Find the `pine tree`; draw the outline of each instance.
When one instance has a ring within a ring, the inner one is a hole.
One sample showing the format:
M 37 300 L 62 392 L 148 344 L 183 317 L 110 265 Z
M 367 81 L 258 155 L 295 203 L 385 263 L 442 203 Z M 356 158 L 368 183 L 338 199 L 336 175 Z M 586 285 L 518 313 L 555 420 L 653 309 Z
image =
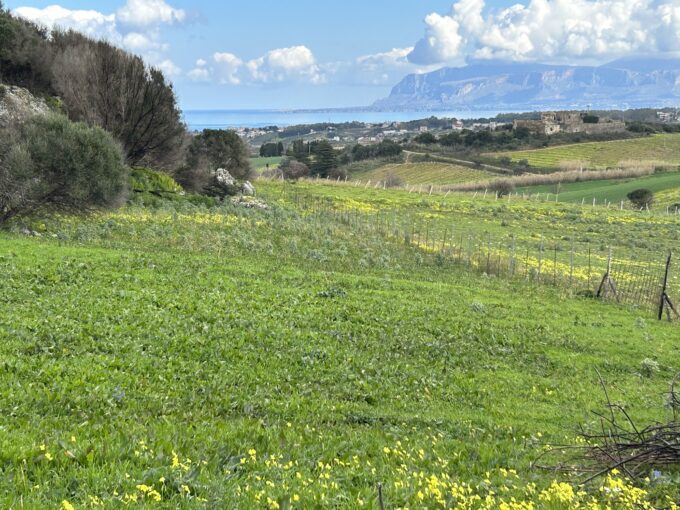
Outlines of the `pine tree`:
M 323 140 L 316 145 L 315 155 L 316 153 L 315 160 L 312 167 L 312 172 L 316 175 L 323 177 L 326 177 L 331 173 L 329 172 L 338 166 L 337 158 L 337 154 L 329 142 Z

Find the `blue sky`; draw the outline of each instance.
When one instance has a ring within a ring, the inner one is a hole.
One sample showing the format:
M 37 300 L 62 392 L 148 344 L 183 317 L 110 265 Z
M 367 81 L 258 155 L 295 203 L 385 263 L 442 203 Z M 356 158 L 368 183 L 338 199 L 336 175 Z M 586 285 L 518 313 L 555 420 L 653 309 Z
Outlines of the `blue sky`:
M 570 63 L 598 63 L 630 54 L 661 55 L 670 54 L 680 47 L 680 0 L 533 0 L 521 3 L 504 0 L 395 0 L 388 1 L 340 0 L 333 2 L 313 0 L 245 0 L 241 1 L 133 0 L 80 1 L 76 0 L 5 0 L 5 5 L 18 14 L 50 26 L 66 26 L 109 40 L 141 55 L 152 65 L 160 66 L 173 81 L 184 109 L 224 109 L 311 108 L 365 105 L 388 94 L 392 86 L 408 73 L 423 73 L 448 65 L 464 65 L 471 59 L 494 59 Z

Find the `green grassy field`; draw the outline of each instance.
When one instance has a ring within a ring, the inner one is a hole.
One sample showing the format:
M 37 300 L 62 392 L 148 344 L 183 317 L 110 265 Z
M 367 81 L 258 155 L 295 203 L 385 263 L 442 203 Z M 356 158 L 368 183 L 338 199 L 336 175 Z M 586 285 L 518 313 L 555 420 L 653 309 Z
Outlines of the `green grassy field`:
M 587 211 L 564 204 L 504 203 L 309 183 L 287 184 L 259 182 L 260 195 L 271 207 L 265 211 L 228 205 L 209 210 L 181 204 L 153 210 L 134 208 L 84 218 L 56 217 L 30 225 L 41 232 L 39 239 L 0 233 L 0 337 L 2 386 L 0 506 L 7 508 L 245 508 L 378 508 L 377 485 L 381 482 L 387 508 L 587 508 L 639 508 L 635 498 L 667 507 L 680 497 L 675 473 L 642 484 L 640 495 L 627 482 L 601 480 L 579 492 L 560 475 L 530 467 L 545 443 L 574 443 L 579 425 L 600 426 L 592 411 L 602 409 L 604 401 L 596 369 L 608 384 L 611 398 L 642 423 L 669 418 L 661 399 L 680 364 L 677 325 L 655 322 L 637 310 L 568 296 L 555 289 L 475 275 L 415 248 L 378 236 L 361 236 L 342 222 L 326 220 L 299 206 L 299 195 L 331 201 L 335 210 L 366 214 L 378 210 L 409 218 L 413 213 L 439 221 L 531 235 L 554 232 L 557 225 L 594 240 L 620 234 L 622 242 L 635 235 L 657 246 L 677 243 L 678 225 L 663 217 L 602 210 Z M 646 360 L 658 361 L 658 370 L 644 371 Z
M 618 180 L 607 180 L 536 186 L 518 188 L 516 192 L 525 193 L 544 193 L 559 194 L 558 199 L 565 202 L 585 202 L 590 203 L 594 199 L 600 202 L 605 201 L 616 203 L 624 201 L 628 207 L 627 195 L 632 191 L 643 188 L 648 189 L 658 194 L 662 192 L 672 192 L 680 188 L 680 172 L 670 172 L 632 179 Z M 659 204 L 665 204 L 663 198 Z
M 362 181 L 370 181 L 374 182 L 383 181 L 389 176 L 396 178 L 404 185 L 432 184 L 436 185 L 453 184 L 491 179 L 495 175 L 488 172 L 450 164 L 434 162 L 430 163 L 422 163 L 388 164 L 362 171 L 352 172 L 352 179 L 358 179 Z
M 502 153 L 495 154 L 495 156 L 506 156 L 511 157 L 513 161 L 527 160 L 531 166 L 543 168 L 557 168 L 564 162 L 582 161 L 590 168 L 616 167 L 620 162 L 641 161 L 663 162 L 673 165 L 680 165 L 680 134 L 666 134 L 634 139 L 617 141 L 584 143 L 553 147 L 544 149 Z
M 269 169 L 276 169 L 279 165 L 283 159 L 283 157 L 255 157 L 251 159 L 251 163 L 254 169 L 258 172 L 260 172 L 267 169 L 267 165 L 269 165 Z

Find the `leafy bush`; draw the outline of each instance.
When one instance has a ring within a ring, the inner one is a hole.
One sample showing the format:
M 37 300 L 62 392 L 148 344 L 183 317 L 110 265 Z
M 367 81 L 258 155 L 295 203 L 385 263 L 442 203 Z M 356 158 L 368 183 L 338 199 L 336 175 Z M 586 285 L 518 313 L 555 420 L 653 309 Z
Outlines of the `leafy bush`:
M 420 134 L 414 138 L 414 142 L 420 144 L 429 145 L 438 143 L 436 138 L 433 134 L 428 132 L 425 132 Z
M 43 208 L 63 209 L 80 211 L 92 207 L 110 205 L 120 198 L 126 188 L 128 173 L 120 148 L 106 132 L 98 128 L 92 128 L 80 123 L 72 123 L 62 115 L 37 116 L 21 125 L 10 126 L 4 133 L 0 133 L 0 225 L 13 217 L 30 214 Z
M 297 180 L 306 177 L 310 175 L 310 170 L 308 166 L 301 162 L 288 158 L 280 163 L 279 169 L 283 176 L 287 180 Z
M 140 167 L 132 169 L 130 176 L 130 187 L 132 191 L 139 192 L 162 193 L 181 193 L 183 189 L 172 177 L 164 173 L 155 171 L 151 169 Z
M 515 186 L 513 182 L 509 179 L 499 179 L 492 182 L 490 186 L 491 190 L 496 192 L 499 197 L 507 196 L 515 190 Z
M 627 197 L 635 207 L 640 208 L 646 208 L 651 206 L 654 200 L 654 195 L 652 191 L 648 189 L 638 189 L 629 193 Z
M 384 183 L 385 182 L 385 187 L 391 188 L 398 187 L 402 185 L 402 181 L 400 177 L 392 172 L 390 172 L 386 175 Z
M 227 170 L 236 180 L 245 180 L 251 178 L 253 171 L 250 162 L 250 154 L 249 149 L 235 131 L 227 130 L 206 130 L 192 139 L 188 151 L 188 167 L 195 171 L 208 172 L 208 181 L 211 173 L 220 168 Z

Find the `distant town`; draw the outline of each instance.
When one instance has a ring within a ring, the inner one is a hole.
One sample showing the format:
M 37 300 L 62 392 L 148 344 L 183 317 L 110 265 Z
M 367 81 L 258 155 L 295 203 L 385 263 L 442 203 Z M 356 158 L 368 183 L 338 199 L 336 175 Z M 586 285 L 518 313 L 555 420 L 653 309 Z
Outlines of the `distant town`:
M 368 145 L 377 144 L 385 140 L 400 142 L 408 141 L 423 133 L 472 132 L 525 131 L 535 136 L 551 136 L 561 134 L 601 135 L 610 137 L 636 130 L 636 126 L 647 124 L 680 124 L 680 109 L 640 109 L 624 111 L 575 111 L 514 113 L 500 114 L 495 118 L 464 119 L 431 117 L 418 120 L 401 122 L 367 123 L 360 122 L 307 124 L 285 127 L 271 126 L 260 128 L 237 128 L 237 133 L 255 149 L 264 144 L 280 141 L 284 143 L 299 139 L 309 142 L 327 140 L 335 149 L 342 150 L 347 146 L 357 144 Z

